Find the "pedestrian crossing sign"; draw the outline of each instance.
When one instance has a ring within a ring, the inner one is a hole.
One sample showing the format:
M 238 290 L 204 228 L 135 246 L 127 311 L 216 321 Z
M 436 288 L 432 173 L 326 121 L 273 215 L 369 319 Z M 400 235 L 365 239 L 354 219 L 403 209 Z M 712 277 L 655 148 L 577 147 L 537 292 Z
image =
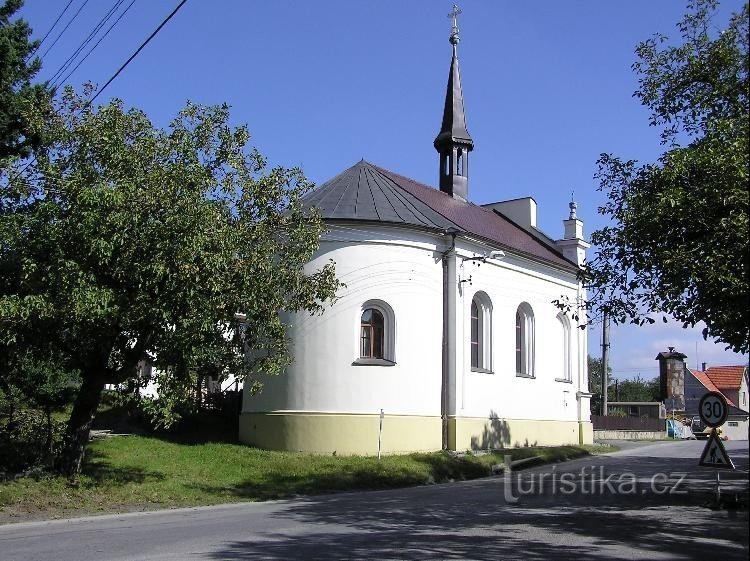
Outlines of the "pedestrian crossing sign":
M 722 442 L 718 437 L 716 431 L 712 431 L 709 437 L 700 459 L 699 466 L 716 467 L 721 467 L 734 470 L 735 467 Z

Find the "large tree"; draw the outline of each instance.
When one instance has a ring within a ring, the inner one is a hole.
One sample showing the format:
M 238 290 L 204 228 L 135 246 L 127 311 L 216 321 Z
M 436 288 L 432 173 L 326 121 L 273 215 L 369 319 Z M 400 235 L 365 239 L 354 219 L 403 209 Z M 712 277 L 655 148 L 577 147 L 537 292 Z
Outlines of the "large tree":
M 298 169 L 268 168 L 262 155 L 247 148 L 248 130 L 228 126 L 228 108 L 187 105 L 164 131 L 154 127 L 143 112 L 126 108 L 117 100 L 97 109 L 68 89 L 57 104 L 54 118 L 35 121 L 48 144 L 27 174 L 3 187 L 6 207 L 0 218 L 0 338 L 9 348 L 64 356 L 66 369 L 79 372 L 81 383 L 67 428 L 67 443 L 61 466 L 74 477 L 80 470 L 91 423 L 104 386 L 136 379 L 140 361 L 148 359 L 177 380 L 213 361 L 241 377 L 279 373 L 289 361 L 282 311 L 321 312 L 339 288 L 332 262 L 315 271 L 304 268 L 318 247 L 323 224 L 314 211 L 304 210 L 301 198 L 311 187 Z M 235 313 L 247 314 L 243 341 L 238 335 Z
M 39 144 L 40 138 L 30 130 L 27 115 L 31 106 L 40 106 L 47 103 L 51 94 L 46 84 L 32 84 L 32 80 L 41 68 L 40 58 L 33 58 L 39 43 L 38 41 L 30 41 L 31 29 L 23 19 L 10 20 L 21 7 L 24 0 L 6 0 L 0 7 L 0 162 L 9 157 L 25 157 Z
M 607 311 L 615 322 L 653 322 L 653 314 L 669 314 L 687 327 L 705 321 L 704 337 L 714 337 L 736 352 L 747 352 L 750 307 L 748 299 L 748 144 L 750 105 L 748 101 L 748 4 L 732 16 L 726 28 L 719 32 L 715 26 L 717 0 L 695 0 L 678 26 L 682 39 L 677 45 L 660 34 L 636 46 L 638 60 L 633 66 L 640 83 L 634 95 L 651 111 L 651 125 L 660 127 L 665 153 L 654 163 L 643 164 L 604 153 L 599 159 L 597 177 L 609 200 L 598 210 L 612 220 L 612 224 L 591 234 L 597 252 L 585 269 L 591 308 Z

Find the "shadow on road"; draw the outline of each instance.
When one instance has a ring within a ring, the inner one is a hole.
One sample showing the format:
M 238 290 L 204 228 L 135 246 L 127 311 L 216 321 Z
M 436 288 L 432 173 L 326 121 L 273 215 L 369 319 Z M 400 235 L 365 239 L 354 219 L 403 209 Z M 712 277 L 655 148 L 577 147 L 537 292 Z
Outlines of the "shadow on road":
M 697 462 L 683 458 L 641 457 L 633 460 L 603 456 L 515 474 L 509 479 L 501 477 L 447 486 L 423 487 L 400 493 L 396 491 L 335 495 L 296 501 L 280 515 L 284 520 L 320 526 L 321 532 L 259 534 L 253 539 L 232 541 L 212 556 L 217 559 L 333 559 L 342 558 L 599 559 L 639 558 L 651 555 L 667 559 L 748 559 L 748 511 L 712 511 L 703 506 L 715 472 L 696 467 Z M 527 484 L 541 473 L 579 474 L 585 466 L 589 485 L 595 485 L 610 474 L 633 473 L 637 489 L 631 494 L 604 492 L 578 492 L 565 496 L 553 493 L 549 477 L 535 493 L 518 496 L 518 503 L 508 504 L 506 490 L 518 484 L 517 475 Z M 682 493 L 654 493 L 650 479 L 656 474 L 686 473 Z M 735 482 L 747 484 L 747 447 L 733 451 L 744 471 L 735 474 Z

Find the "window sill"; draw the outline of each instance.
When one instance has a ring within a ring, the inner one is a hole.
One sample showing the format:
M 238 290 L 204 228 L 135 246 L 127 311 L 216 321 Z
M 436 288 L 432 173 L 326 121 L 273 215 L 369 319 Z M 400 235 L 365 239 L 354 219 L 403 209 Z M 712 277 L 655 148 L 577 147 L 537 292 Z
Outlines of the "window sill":
M 574 382 L 570 379 L 559 378 L 555 378 L 555 381 L 558 382 L 570 384 L 571 384 Z
M 376 358 L 359 358 L 352 362 L 352 366 L 393 366 L 397 363 L 386 359 Z
M 531 379 L 535 379 L 535 376 L 532 374 L 522 373 L 518 373 L 517 371 L 516 376 L 516 377 L 523 378 Z
M 471 371 L 474 372 L 488 374 L 492 374 L 495 373 L 491 370 L 486 369 L 478 367 L 471 367 Z

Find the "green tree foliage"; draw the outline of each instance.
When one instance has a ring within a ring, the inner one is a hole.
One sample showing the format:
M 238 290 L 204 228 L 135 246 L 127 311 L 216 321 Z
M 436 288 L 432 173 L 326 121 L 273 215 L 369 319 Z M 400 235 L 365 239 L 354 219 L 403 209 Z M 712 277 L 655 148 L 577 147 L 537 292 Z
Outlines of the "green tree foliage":
M 2 188 L 6 209 L 0 216 L 0 338 L 10 349 L 60 353 L 67 371 L 79 371 L 81 381 L 67 429 L 67 442 L 61 465 L 72 477 L 79 473 L 92 420 L 105 385 L 137 381 L 139 361 L 148 360 L 169 373 L 175 383 L 190 383 L 189 373 L 208 365 L 229 371 L 253 383 L 256 375 L 279 374 L 290 361 L 282 314 L 291 311 L 322 312 L 339 287 L 332 262 L 316 270 L 304 268 L 318 247 L 323 224 L 316 212 L 304 208 L 300 199 L 312 186 L 298 169 L 268 168 L 262 155 L 247 148 L 248 130 L 228 126 L 228 107 L 202 107 L 188 103 L 165 131 L 155 128 L 141 110 L 126 110 L 118 100 L 96 109 L 92 106 L 68 89 L 56 104 L 54 118 L 35 120 L 50 147 L 39 154 L 30 173 Z M 237 310 L 247 314 L 243 347 L 234 316 Z
M 660 396 L 659 377 L 655 378 L 649 381 L 644 380 L 638 374 L 634 379 L 616 380 L 611 379 L 612 368 L 608 366 L 608 389 L 607 394 L 609 402 L 618 401 L 633 401 L 648 402 L 661 401 Z M 592 394 L 591 403 L 591 414 L 602 415 L 602 359 L 588 356 L 589 390 Z
M 651 125 L 662 128 L 662 140 L 667 150 L 656 163 L 643 165 L 611 155 L 601 155 L 596 176 L 609 199 L 599 212 L 611 218 L 613 224 L 592 234 L 592 243 L 599 249 L 585 271 L 592 309 L 607 310 L 615 322 L 653 323 L 652 314 L 667 313 L 688 327 L 702 321 L 707 325 L 703 337 L 714 337 L 736 352 L 748 353 L 748 173 L 749 163 L 748 138 L 750 107 L 748 100 L 748 5 L 732 16 L 727 28 L 718 33 L 712 19 L 716 12 L 716 0 L 695 0 L 678 26 L 683 41 L 676 46 L 660 34 L 638 45 L 636 52 L 639 58 L 633 67 L 640 80 L 635 96 L 651 111 Z
M 32 84 L 32 80 L 41 68 L 40 58 L 32 58 L 38 45 L 38 41 L 30 42 L 31 29 L 23 19 L 10 20 L 23 4 L 23 0 L 6 0 L 0 7 L 0 162 L 10 157 L 24 157 L 39 145 L 40 137 L 30 130 L 27 114 L 32 106 L 41 107 L 49 101 L 50 93 L 46 84 Z
M 622 380 L 612 385 L 612 392 L 610 396 L 610 401 L 641 402 L 651 402 L 660 401 L 659 377 L 655 378 L 649 381 L 645 380 L 638 375 L 635 378 Z
M 11 362 L 8 369 L 1 377 L 3 381 L 3 393 L 6 400 L 15 399 L 16 403 L 12 404 L 12 408 L 34 409 L 39 410 L 44 416 L 44 442 L 39 455 L 46 463 L 50 463 L 55 454 L 56 449 L 54 422 L 52 414 L 61 411 L 72 402 L 79 385 L 78 373 L 66 370 L 58 356 L 44 356 L 38 348 L 36 354 L 26 349 L 19 349 L 11 357 Z M 12 425 L 14 421 L 11 416 L 8 423 Z

